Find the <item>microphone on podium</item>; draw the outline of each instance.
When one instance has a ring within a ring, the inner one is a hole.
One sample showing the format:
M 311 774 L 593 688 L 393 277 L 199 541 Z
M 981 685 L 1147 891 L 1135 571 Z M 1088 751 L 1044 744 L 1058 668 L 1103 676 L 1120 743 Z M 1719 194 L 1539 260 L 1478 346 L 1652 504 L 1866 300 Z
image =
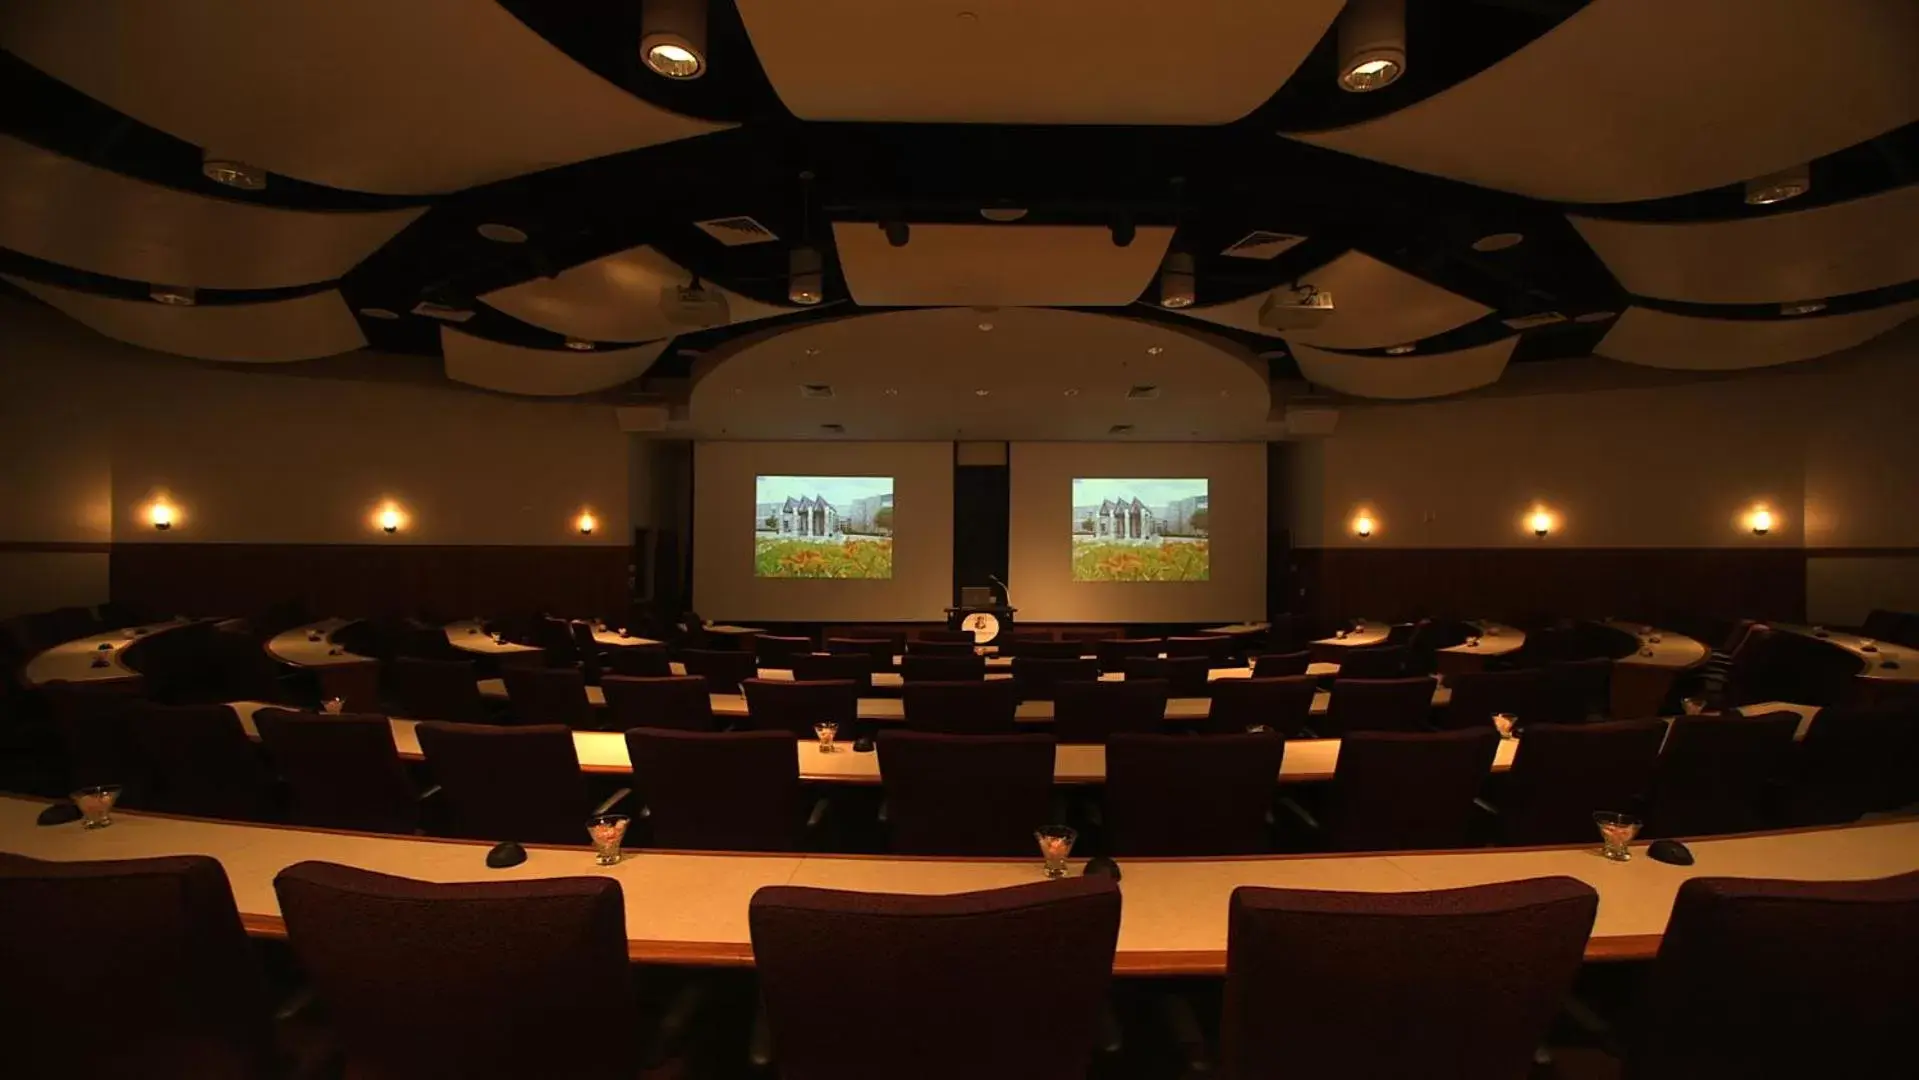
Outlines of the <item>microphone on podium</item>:
M 989 581 L 999 586 L 1002 596 L 1002 604 L 1006 606 L 1010 607 L 1010 593 L 1006 584 L 1003 580 L 996 575 L 992 574 L 987 574 Z

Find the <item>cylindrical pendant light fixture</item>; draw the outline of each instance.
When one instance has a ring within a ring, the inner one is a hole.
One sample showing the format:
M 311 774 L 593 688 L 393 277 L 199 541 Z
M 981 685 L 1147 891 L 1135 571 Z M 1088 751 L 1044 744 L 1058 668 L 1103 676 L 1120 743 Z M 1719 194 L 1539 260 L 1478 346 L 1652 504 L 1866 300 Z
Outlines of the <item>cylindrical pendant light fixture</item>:
M 1405 0 L 1351 0 L 1338 21 L 1339 85 L 1348 92 L 1369 92 L 1388 86 L 1403 75 L 1406 65 Z
M 664 77 L 679 80 L 699 79 L 707 70 L 707 13 L 705 0 L 645 0 L 642 12 L 641 56 L 646 68 Z

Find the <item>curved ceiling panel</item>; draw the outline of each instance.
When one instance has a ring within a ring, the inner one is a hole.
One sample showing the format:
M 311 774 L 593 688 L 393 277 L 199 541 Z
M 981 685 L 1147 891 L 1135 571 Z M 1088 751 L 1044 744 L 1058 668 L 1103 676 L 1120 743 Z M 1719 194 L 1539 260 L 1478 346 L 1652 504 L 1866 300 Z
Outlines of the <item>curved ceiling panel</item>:
M 305 285 L 341 276 L 424 212 L 421 208 L 376 212 L 319 212 L 288 210 L 202 196 L 138 180 L 67 158 L 0 134 L 0 245 L 45 261 L 132 281 L 225 289 L 264 289 Z
M 102 296 L 4 275 L 0 276 L 103 336 L 152 350 L 204 360 L 270 363 L 310 360 L 363 348 L 367 343 L 359 325 L 338 291 L 330 290 L 289 299 L 255 303 L 177 307 L 148 301 Z
M 1239 119 L 1272 96 L 1320 41 L 1344 0 L 1298 0 L 1282 4 L 1189 4 L 1172 11 L 1160 0 L 972 0 L 957 6 L 891 0 L 738 0 L 738 9 L 765 71 L 788 109 L 805 120 L 1089 124 L 1220 124 Z
M 1180 312 L 1195 318 L 1269 336 L 1283 336 L 1288 342 L 1347 349 L 1377 348 L 1415 341 L 1450 330 L 1488 315 L 1492 309 L 1402 271 L 1358 251 L 1350 251 L 1317 269 L 1300 275 L 1298 281 L 1332 293 L 1336 310 L 1319 326 L 1311 330 L 1277 331 L 1261 326 L 1257 314 L 1270 293 L 1261 293 L 1230 303 Z
M 552 278 L 537 278 L 483 295 L 484 302 L 525 322 L 561 334 L 596 341 L 641 341 L 673 336 L 696 328 L 669 322 L 660 305 L 661 289 L 688 284 L 692 274 L 653 248 L 640 246 L 569 268 Z M 728 299 L 729 323 L 742 323 L 776 316 L 796 310 L 772 306 L 709 284 Z
M 865 306 L 943 305 L 1005 305 L 1118 306 L 1132 304 L 1153 279 L 1171 241 L 1173 229 L 1161 226 L 1140 226 L 1128 247 L 1117 247 L 1105 226 L 913 224 L 907 245 L 893 248 L 879 226 L 869 222 L 835 222 L 834 235 L 842 273 L 854 301 Z
M 1309 143 L 1415 170 L 1550 200 L 1608 202 L 1659 198 L 1735 183 L 1859 144 L 1919 118 L 1919 6 L 1899 0 L 1830 0 L 1814 5 L 1772 0 L 1594 0 L 1551 31 L 1476 77 L 1388 115 L 1345 128 L 1292 136 Z
M 1598 355 L 1645 366 L 1689 370 L 1732 370 L 1770 366 L 1822 356 L 1863 343 L 1919 313 L 1919 300 L 1848 314 L 1769 320 L 1729 320 L 1681 315 L 1639 307 L 1627 308 L 1594 351 Z
M 1514 335 L 1490 343 L 1448 353 L 1396 356 L 1360 356 L 1330 352 L 1309 346 L 1296 346 L 1293 351 L 1303 377 L 1308 381 L 1349 395 L 1385 399 L 1418 399 L 1454 394 L 1491 384 L 1500 378 L 1520 338 Z
M 1696 223 L 1637 222 L 1570 216 L 1571 221 L 1624 287 L 1636 295 L 1686 302 L 1736 304 L 1777 302 L 1853 294 L 1919 279 L 1919 247 L 1910 240 L 1919 234 L 1919 183 L 1875 195 L 1807 210 L 1738 220 Z
M 587 352 L 535 349 L 496 342 L 443 327 L 440 334 L 446 374 L 452 380 L 500 392 L 533 396 L 559 396 L 583 394 L 609 389 L 639 377 L 654 363 L 668 342 L 662 341 L 627 349 Z
M 127 0 L 11 0 L 0 8 L 0 45 L 60 80 L 147 124 L 222 155 L 293 177 L 340 188 L 390 194 L 448 192 L 547 168 L 719 130 L 725 126 L 673 114 L 640 100 L 575 63 L 491 0 L 278 0 L 266 4 L 195 0 L 161 4 Z
M 807 324 L 746 342 L 726 358 L 709 358 L 692 389 L 689 413 L 697 436 L 733 438 L 816 438 L 830 434 L 855 439 L 1243 439 L 1266 438 L 1270 396 L 1265 371 L 1230 344 L 1201 333 L 1116 316 L 1050 309 L 1006 308 L 991 314 L 992 331 L 980 331 L 981 316 L 964 308 L 897 311 Z M 1114 433 L 1114 425 L 1131 425 L 1130 432 Z

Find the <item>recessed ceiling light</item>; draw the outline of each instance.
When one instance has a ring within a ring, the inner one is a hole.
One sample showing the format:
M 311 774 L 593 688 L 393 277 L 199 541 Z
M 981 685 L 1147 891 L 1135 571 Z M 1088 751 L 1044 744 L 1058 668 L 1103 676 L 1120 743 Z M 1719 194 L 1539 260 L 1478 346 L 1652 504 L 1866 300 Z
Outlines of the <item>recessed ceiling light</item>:
M 1219 396 L 1222 398 L 1229 398 L 1231 393 L 1229 389 L 1223 389 L 1219 391 Z
M 516 227 L 505 223 L 487 222 L 476 226 L 476 232 L 482 237 L 492 242 L 511 244 L 525 243 L 528 238 L 527 233 Z
M 1078 388 L 1068 388 L 1063 391 L 1063 396 L 1070 397 L 1077 397 L 1080 392 Z
M 366 317 L 381 320 L 397 320 L 401 317 L 399 313 L 393 310 L 381 307 L 363 307 L 359 309 L 360 314 Z
M 977 397 L 985 397 L 990 394 L 990 390 L 985 388 L 979 388 L 974 390 L 974 395 Z
M 1492 252 L 1506 249 L 1519 245 L 1524 239 L 1524 234 L 1516 232 L 1496 232 L 1481 237 L 1474 241 L 1471 246 L 1474 250 L 1481 252 Z
M 1805 300 L 1805 301 L 1782 303 L 1779 308 L 1780 315 L 1793 316 L 1810 314 L 1825 310 L 1828 305 L 1824 300 Z
M 745 393 L 743 388 L 735 387 L 732 392 L 736 396 L 741 396 Z
M 259 168 L 237 161 L 207 157 L 203 159 L 202 174 L 217 183 L 240 190 L 257 191 L 264 189 L 267 183 L 266 173 Z
M 1607 309 L 1582 313 L 1574 317 L 1575 323 L 1593 323 L 1602 322 L 1615 317 L 1616 313 Z
M 1338 84 L 1344 90 L 1357 93 L 1374 91 L 1392 84 L 1404 73 L 1406 66 L 1405 0 L 1352 0 L 1338 19 L 1337 34 L 1339 62 Z
M 1415 351 L 1417 345 L 1411 344 L 1402 344 L 1386 348 L 1385 353 L 1389 355 L 1403 355 L 1411 353 Z
M 819 304 L 823 298 L 822 258 L 817 248 L 803 246 L 791 249 L 789 253 L 789 301 L 797 305 L 808 306 Z
M 1164 258 L 1160 278 L 1160 303 L 1162 307 L 1177 310 L 1192 306 L 1196 301 L 1196 288 L 1194 262 L 1191 253 L 1171 252 Z
M 974 12 L 966 10 L 962 10 L 957 13 L 957 20 L 964 22 L 976 22 L 979 16 Z
M 1811 189 L 1810 166 L 1802 164 L 1747 181 L 1744 186 L 1744 202 L 1750 205 L 1770 205 L 1785 201 L 1805 194 Z
M 803 351 L 804 355 L 808 357 L 814 357 L 820 355 L 821 351 L 818 347 L 806 347 Z
M 1257 354 L 1258 358 L 1267 360 L 1284 359 L 1288 357 L 1288 352 L 1284 349 L 1274 349 L 1261 352 Z
M 1148 347 L 1146 351 L 1149 355 L 1156 356 L 1161 355 L 1164 351 L 1164 346 L 1154 345 Z
M 648 69 L 663 77 L 679 80 L 700 78 L 706 71 L 706 47 L 707 13 L 705 0 L 643 0 L 640 49 L 643 62 Z
M 564 347 L 569 350 L 576 351 L 592 351 L 596 348 L 594 341 L 569 337 L 564 342 Z
M 991 332 L 994 328 L 994 323 L 987 321 L 982 321 L 978 323 L 978 329 L 983 332 Z
M 894 397 L 898 396 L 899 392 L 897 388 L 888 387 L 883 390 L 884 396 Z
M 982 207 L 979 212 L 982 218 L 988 221 L 998 223 L 1010 223 L 1020 221 L 1028 215 L 1028 209 L 1008 206 Z
M 197 290 L 189 286 L 154 285 L 150 287 L 149 296 L 153 301 L 170 306 L 194 306 L 197 301 Z

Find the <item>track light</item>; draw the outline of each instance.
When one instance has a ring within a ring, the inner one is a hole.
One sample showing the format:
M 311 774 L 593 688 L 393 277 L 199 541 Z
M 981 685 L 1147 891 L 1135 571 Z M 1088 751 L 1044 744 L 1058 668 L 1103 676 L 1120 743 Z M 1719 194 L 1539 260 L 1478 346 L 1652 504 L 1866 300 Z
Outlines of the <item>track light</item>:
M 1771 205 L 1806 194 L 1811 188 L 1809 165 L 1803 164 L 1745 181 L 1744 201 L 1749 205 Z
M 822 258 L 819 251 L 811 247 L 796 247 L 789 251 L 789 301 L 798 305 L 810 306 L 819 304 L 823 298 Z
M 267 184 L 267 176 L 263 170 L 239 161 L 217 158 L 208 153 L 203 153 L 202 174 L 217 183 L 240 190 L 253 191 L 263 190 Z
M 185 307 L 197 304 L 197 290 L 190 286 L 152 285 L 149 291 L 150 300 L 164 305 Z
M 1339 86 L 1348 92 L 1369 92 L 1389 86 L 1403 75 L 1406 67 L 1405 0 L 1351 0 L 1338 22 Z
M 1113 223 L 1110 227 L 1113 242 L 1115 246 L 1123 248 L 1130 246 L 1136 236 L 1136 227 L 1132 219 L 1123 217 Z
M 1170 309 L 1182 309 L 1192 306 L 1196 301 L 1196 288 L 1193 256 L 1188 253 L 1174 252 L 1167 255 L 1162 266 L 1160 278 L 1160 306 Z
M 905 221 L 889 221 L 881 223 L 880 227 L 885 234 L 890 245 L 896 248 L 901 248 L 907 245 L 910 239 L 910 227 Z
M 707 16 L 705 0 L 645 0 L 642 12 L 641 56 L 646 67 L 658 75 L 675 80 L 699 79 L 706 72 Z

